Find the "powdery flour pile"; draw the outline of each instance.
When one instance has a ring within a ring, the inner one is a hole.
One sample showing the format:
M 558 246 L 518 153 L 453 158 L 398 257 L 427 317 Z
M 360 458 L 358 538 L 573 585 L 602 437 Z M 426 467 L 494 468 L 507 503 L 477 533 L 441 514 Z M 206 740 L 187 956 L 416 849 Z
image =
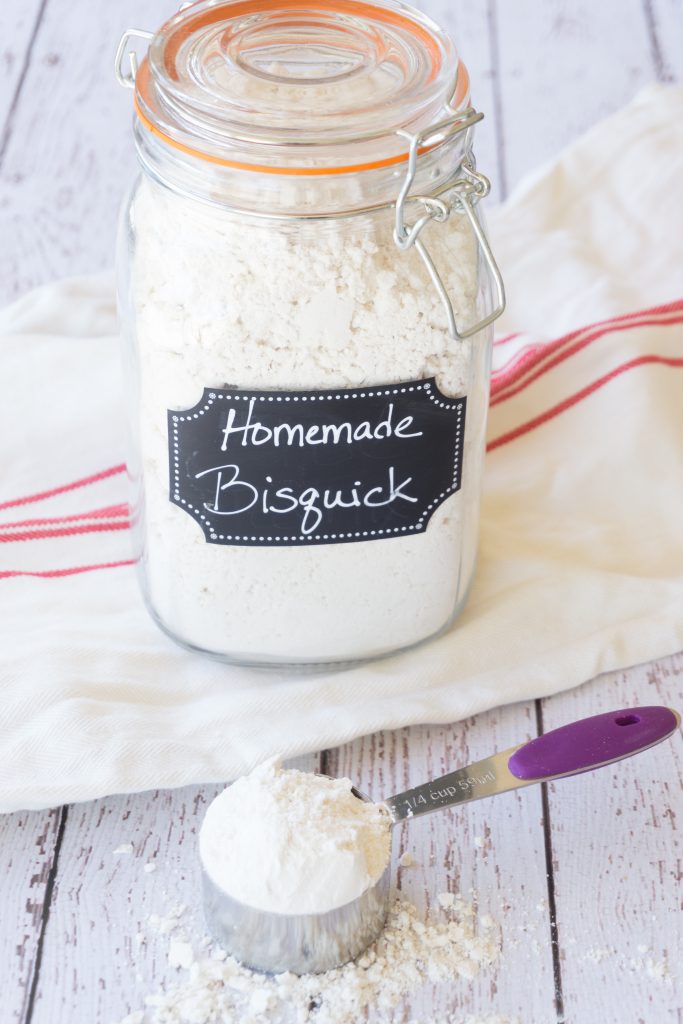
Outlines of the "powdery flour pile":
M 277 759 L 271 759 L 225 789 L 209 806 L 200 833 L 200 856 L 205 869 L 215 884 L 243 904 L 265 911 L 283 914 L 322 913 L 355 900 L 379 879 L 391 858 L 391 818 L 383 806 L 360 800 L 352 793 L 352 782 L 281 767 Z
M 478 919 L 471 904 L 452 894 L 445 894 L 439 899 L 440 909 L 425 921 L 413 905 L 399 899 L 392 905 L 383 936 L 356 961 L 321 975 L 262 975 L 246 969 L 218 948 L 204 948 L 198 957 L 184 934 L 171 938 L 169 951 L 170 963 L 186 974 L 176 986 L 145 998 L 146 1009 L 131 1012 L 120 1024 L 354 1024 L 366 1018 L 374 1024 L 388 1024 L 397 1019 L 396 1012 L 403 1001 L 416 994 L 425 983 L 453 983 L 474 978 L 481 969 L 495 962 L 500 950 L 499 928 L 487 914 Z M 515 1024 L 499 1017 L 476 1019 L 451 1018 L 438 1024 Z M 161 930 L 174 931 L 182 927 L 181 919 L 175 916 Z

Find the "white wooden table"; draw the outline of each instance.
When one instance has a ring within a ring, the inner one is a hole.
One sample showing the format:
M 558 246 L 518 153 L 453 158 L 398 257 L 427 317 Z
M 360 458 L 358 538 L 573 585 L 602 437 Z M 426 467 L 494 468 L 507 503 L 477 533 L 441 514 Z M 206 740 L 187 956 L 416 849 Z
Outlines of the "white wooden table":
M 479 903 L 502 924 L 503 955 L 497 968 L 447 991 L 427 991 L 395 1019 L 433 1024 L 499 1016 L 537 1024 L 666 1024 L 683 1021 L 682 893 L 683 863 L 683 745 L 678 737 L 615 770 L 526 791 L 415 822 L 402 839 L 417 865 L 399 870 L 397 883 L 408 897 L 425 906 L 444 890 L 477 890 Z M 134 938 L 151 913 L 164 913 L 171 902 L 196 903 L 195 831 L 207 802 L 219 786 L 106 798 L 89 804 L 0 817 L 0 1024 L 113 1024 L 173 974 L 166 965 L 163 941 L 152 939 L 139 951 Z M 169 0 L 20 0 L 6 0 L 0 7 L 0 286 L 3 302 L 46 280 L 110 266 L 117 204 L 133 166 L 129 96 L 115 88 L 111 54 L 124 27 L 153 28 L 174 9 Z M 503 198 L 522 176 L 603 116 L 625 104 L 644 83 L 683 78 L 683 3 L 679 0 L 423 0 L 422 7 L 449 26 L 470 69 L 477 105 L 488 113 L 477 144 L 480 166 L 493 176 L 495 198 Z M 598 679 L 553 699 L 509 706 L 448 727 L 425 726 L 375 735 L 307 759 L 305 766 L 348 775 L 368 794 L 387 794 L 578 717 L 633 703 L 682 703 L 683 654 Z M 113 855 L 114 848 L 131 841 L 131 855 Z M 149 859 L 158 866 L 152 874 L 142 869 Z

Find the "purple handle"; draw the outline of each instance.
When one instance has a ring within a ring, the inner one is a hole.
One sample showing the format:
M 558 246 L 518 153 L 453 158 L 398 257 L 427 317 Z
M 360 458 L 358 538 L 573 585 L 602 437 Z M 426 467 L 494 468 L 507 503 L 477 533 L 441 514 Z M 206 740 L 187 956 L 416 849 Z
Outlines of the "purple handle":
M 659 705 L 613 711 L 584 719 L 553 730 L 531 741 L 517 750 L 509 759 L 508 768 L 514 776 L 523 780 L 540 780 L 561 775 L 578 774 L 635 754 L 665 739 L 677 729 L 680 723 L 680 716 L 671 709 Z

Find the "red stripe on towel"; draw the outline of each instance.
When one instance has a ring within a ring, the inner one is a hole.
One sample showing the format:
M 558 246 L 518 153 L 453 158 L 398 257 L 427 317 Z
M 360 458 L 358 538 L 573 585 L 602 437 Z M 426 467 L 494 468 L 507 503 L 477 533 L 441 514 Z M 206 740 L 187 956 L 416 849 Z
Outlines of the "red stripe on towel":
M 10 570 L 0 571 L 0 579 L 26 576 L 44 578 L 58 578 L 87 572 L 96 570 L 121 567 L 135 564 L 135 559 L 131 559 L 121 561 L 74 567 L 62 569 L 39 571 L 32 571 Z
M 683 298 L 670 303 L 608 318 L 584 325 L 556 339 L 535 343 L 526 347 L 509 362 L 492 373 L 492 380 L 505 380 L 513 369 L 521 368 L 524 361 L 524 368 L 535 365 L 539 361 L 547 354 L 554 351 L 588 331 L 592 331 L 597 328 L 608 327 L 615 325 L 627 324 L 641 318 L 664 317 L 674 313 L 683 312 Z M 511 334 L 502 339 L 503 343 L 521 336 L 520 334 Z
M 497 338 L 493 341 L 494 346 L 499 346 L 507 343 L 515 339 L 520 336 L 520 332 L 514 332 L 501 338 Z
M 21 541 L 40 540 L 56 537 L 81 535 L 89 533 L 114 531 L 128 529 L 130 524 L 129 519 L 107 523 L 93 523 L 70 527 L 69 526 L 29 530 L 6 533 L 0 533 L 0 543 L 9 543 Z
M 5 529 L 34 526 L 38 526 L 94 519 L 124 517 L 128 517 L 130 509 L 126 503 L 94 510 L 90 512 L 65 516 L 28 519 L 9 523 L 0 523 L 0 529 Z
M 113 476 L 125 472 L 126 464 L 120 464 L 92 475 L 46 491 L 10 500 L 0 503 L 0 510 L 15 507 L 40 501 L 83 487 L 96 483 Z
M 546 350 L 538 356 L 532 354 L 533 360 L 523 365 L 511 367 L 509 374 L 504 378 L 499 378 L 492 387 L 492 397 L 489 405 L 494 406 L 516 395 L 547 372 L 581 350 L 594 341 L 610 333 L 625 331 L 647 326 L 668 326 L 683 323 L 683 315 L 665 319 L 649 318 L 624 324 L 614 324 L 595 331 L 582 338 L 573 345 L 563 348 L 558 352 L 559 343 L 552 343 L 542 346 Z M 533 372 L 534 367 L 542 360 L 552 356 L 556 351 L 557 354 Z
M 564 412 L 592 394 L 606 384 L 630 369 L 647 364 L 656 364 L 674 367 L 683 367 L 683 359 L 678 359 L 652 355 L 645 355 L 622 364 L 573 395 L 552 407 L 547 411 L 488 443 L 487 450 L 489 452 L 520 437 Z

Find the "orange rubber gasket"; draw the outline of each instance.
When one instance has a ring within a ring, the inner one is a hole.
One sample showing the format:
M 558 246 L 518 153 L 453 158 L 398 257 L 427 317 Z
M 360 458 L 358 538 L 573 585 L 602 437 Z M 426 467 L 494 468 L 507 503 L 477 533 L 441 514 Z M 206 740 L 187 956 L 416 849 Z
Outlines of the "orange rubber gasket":
M 137 92 L 149 87 L 150 72 L 146 57 L 139 67 L 136 83 L 137 87 L 134 102 L 136 113 L 143 126 L 165 143 L 191 156 L 219 166 L 260 173 L 301 176 L 320 176 L 350 173 L 382 168 L 402 163 L 408 160 L 408 153 L 373 161 L 331 168 L 311 167 L 280 167 L 240 162 L 210 154 L 187 145 L 175 139 L 159 128 L 142 110 Z M 469 91 L 469 76 L 464 64 L 460 62 L 458 72 L 458 87 L 450 104 L 457 109 Z M 420 147 L 418 151 L 419 156 L 441 144 L 437 142 L 432 145 Z
M 142 100 L 150 108 L 149 97 L 152 86 L 148 57 L 141 63 L 136 77 L 134 103 L 137 116 L 144 127 L 167 144 L 189 155 L 220 166 L 259 173 L 304 176 L 320 176 L 351 173 L 396 165 L 408 160 L 408 153 L 369 162 L 330 168 L 312 167 L 279 167 L 246 163 L 219 157 L 184 144 L 163 131 L 142 109 Z M 221 20 L 225 10 L 229 8 L 232 17 L 262 11 L 278 10 L 284 13 L 302 10 L 302 4 L 296 0 L 239 0 L 211 8 L 182 22 L 170 36 L 164 55 L 164 68 L 171 78 L 178 80 L 176 58 L 183 41 L 194 31 Z M 441 65 L 441 52 L 435 39 L 425 28 L 398 12 L 358 0 L 316 0 L 310 14 L 316 10 L 369 15 L 376 19 L 406 28 L 419 38 L 432 57 L 434 66 L 429 80 L 436 76 Z M 450 103 L 457 109 L 469 93 L 469 75 L 464 64 L 459 61 L 456 91 Z M 438 146 L 438 142 L 417 150 L 421 154 Z

